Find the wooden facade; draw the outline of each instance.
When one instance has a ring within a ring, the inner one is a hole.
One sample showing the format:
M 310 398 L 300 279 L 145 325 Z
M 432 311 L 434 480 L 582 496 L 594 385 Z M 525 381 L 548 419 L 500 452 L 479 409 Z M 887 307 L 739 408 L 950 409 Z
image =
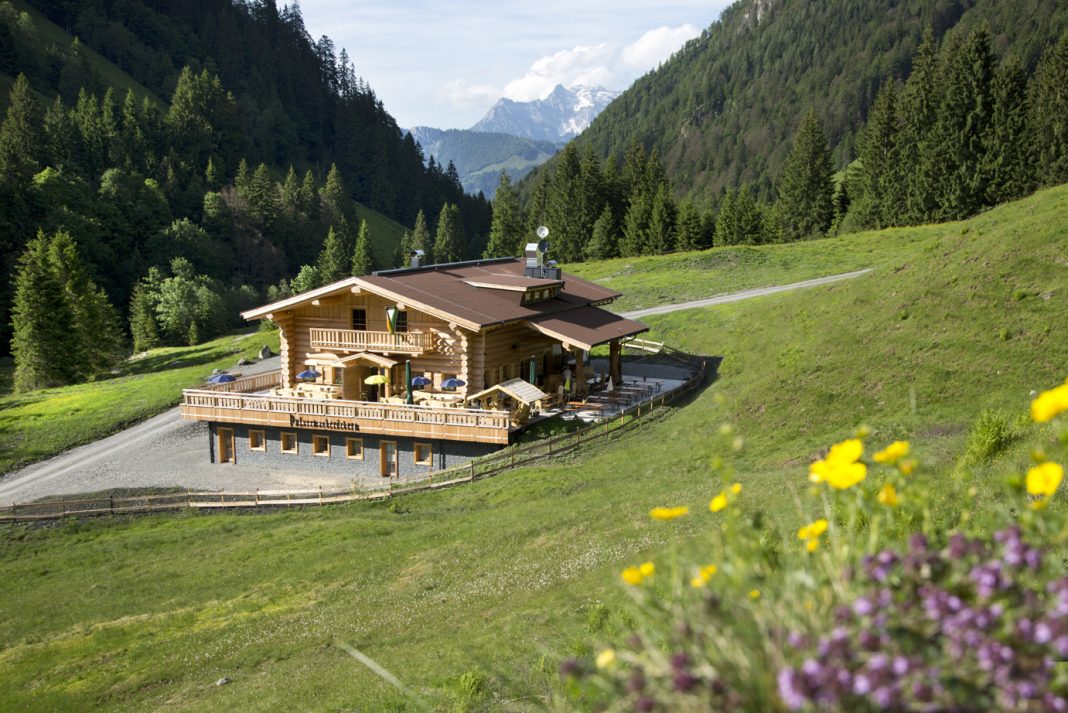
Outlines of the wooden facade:
M 510 404 L 509 410 L 483 409 L 479 403 L 467 403 L 467 397 L 515 377 L 531 380 L 547 395 L 555 396 L 565 389 L 582 392 L 588 374 L 584 356 L 595 338 L 612 343 L 613 373 L 618 373 L 619 340 L 645 328 L 591 306 L 612 300 L 619 294 L 571 277 L 578 286 L 568 293 L 567 281 L 525 278 L 511 262 L 498 260 L 386 272 L 362 278 L 354 277 L 245 313 L 247 319 L 269 318 L 279 327 L 281 367 L 275 374 L 211 388 L 184 391 L 182 413 L 184 418 L 215 422 L 506 445 L 518 425 L 517 414 L 527 415 L 532 404 Z M 535 323 L 541 317 L 552 316 L 554 333 L 567 330 L 569 315 L 575 314 L 575 338 L 552 336 Z M 589 325 L 589 309 L 605 316 L 615 330 L 598 332 Z M 426 387 L 407 388 L 406 372 L 430 380 Z M 320 376 L 308 384 L 297 376 L 312 367 Z M 452 391 L 442 388 L 447 379 L 457 379 L 463 384 Z M 386 384 L 367 384 L 369 376 L 384 376 Z

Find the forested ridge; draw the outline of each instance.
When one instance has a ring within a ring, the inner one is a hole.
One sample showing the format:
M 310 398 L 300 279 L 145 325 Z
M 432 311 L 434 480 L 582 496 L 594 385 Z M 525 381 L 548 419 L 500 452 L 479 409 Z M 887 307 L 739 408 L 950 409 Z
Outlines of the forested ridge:
M 906 80 L 925 31 L 931 30 L 937 43 L 952 33 L 966 35 L 984 23 L 989 27 L 993 49 L 1001 58 L 1018 63 L 1027 74 L 1034 70 L 1043 52 L 1068 26 L 1068 6 L 1052 0 L 828 0 L 742 0 L 729 7 L 719 19 L 657 69 L 639 79 L 602 112 L 577 140 L 580 149 L 589 144 L 598 156 L 621 159 L 633 141 L 660 154 L 676 195 L 690 195 L 703 205 L 717 202 L 726 188 L 748 184 L 759 196 L 772 197 L 774 181 L 785 161 L 790 140 L 806 111 L 814 110 L 831 147 L 833 168 L 841 169 L 855 157 L 855 140 L 881 85 L 888 79 Z
M 288 289 L 288 281 L 306 266 L 302 286 L 356 266 L 395 267 L 399 245 L 384 246 L 361 225 L 366 206 L 411 227 L 420 212 L 432 218 L 453 207 L 464 242 L 457 248 L 463 256 L 480 254 L 490 223 L 490 205 L 483 197 L 464 194 L 454 167 L 424 161 L 419 145 L 401 131 L 346 55 L 326 37 L 312 41 L 296 4 L 279 9 L 270 1 L 143 2 L 124 0 L 82 3 L 35 0 L 33 6 L 74 38 L 66 46 L 53 40 L 62 33 L 22 3 L 0 2 L 0 68 L 12 86 L 0 137 L 0 251 L 6 288 L 0 298 L 0 338 L 7 345 L 19 255 L 25 256 L 21 271 L 63 279 L 63 264 L 50 256 L 65 255 L 84 275 L 85 292 L 53 290 L 69 303 L 56 314 L 76 315 L 75 303 L 102 294 L 118 316 L 104 321 L 125 324 L 132 308 L 143 327 L 147 298 L 157 338 L 171 343 L 202 340 L 232 324 L 237 308 Z M 185 315 L 166 314 L 166 288 L 189 299 Z M 76 331 L 69 320 L 53 329 L 57 350 L 63 333 Z M 126 91 L 116 91 L 116 76 L 127 76 Z M 63 380 L 58 377 L 26 381 L 38 386 Z M 130 304 L 135 292 L 142 296 L 140 308 Z M 110 62 L 89 56 L 88 46 Z M 41 281 L 22 280 L 27 289 Z

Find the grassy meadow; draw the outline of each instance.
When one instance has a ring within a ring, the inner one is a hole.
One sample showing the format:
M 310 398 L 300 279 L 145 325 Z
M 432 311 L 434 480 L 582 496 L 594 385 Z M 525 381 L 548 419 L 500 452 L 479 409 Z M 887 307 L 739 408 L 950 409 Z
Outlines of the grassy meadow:
M 672 301 L 872 266 L 874 273 L 843 283 L 706 309 L 652 317 L 653 337 L 699 353 L 724 356 L 717 381 L 687 405 L 662 411 L 634 430 L 574 457 L 450 490 L 376 503 L 276 513 L 157 516 L 11 528 L 0 542 L 0 709 L 42 710 L 412 710 L 467 710 L 539 707 L 557 684 L 556 665 L 565 656 L 589 653 L 590 638 L 610 637 L 629 620 L 629 599 L 618 581 L 620 568 L 669 549 L 689 550 L 705 541 L 711 520 L 698 514 L 670 524 L 650 521 L 652 506 L 688 504 L 701 511 L 718 488 L 708 464 L 725 450 L 713 435 L 727 421 L 746 439 L 735 466 L 745 490 L 738 504 L 776 540 L 797 528 L 796 491 L 816 453 L 866 422 L 877 442 L 908 436 L 923 467 L 913 477 L 929 486 L 936 519 L 968 502 L 975 509 L 993 508 L 1001 489 L 977 487 L 1027 462 L 1027 447 L 1044 437 L 1035 427 L 1019 426 L 1016 442 L 987 463 L 959 469 L 970 426 L 983 408 L 1023 414 L 1034 390 L 1060 384 L 1068 374 L 1068 187 L 1060 187 L 962 222 L 914 229 L 894 229 L 824 241 L 637 260 L 646 282 L 631 282 L 644 299 Z M 378 661 L 411 688 L 404 695 L 337 648 L 343 641 Z M 736 267 L 684 273 L 678 261 L 733 254 L 748 257 Z M 617 276 L 622 286 L 623 261 L 583 267 L 583 276 Z
M 158 413 L 178 403 L 182 389 L 198 386 L 217 368 L 233 370 L 238 359 L 255 357 L 265 343 L 277 354 L 279 346 L 278 332 L 251 332 L 222 337 L 193 347 L 163 347 L 128 359 L 111 376 L 86 383 L 18 394 L 10 393 L 13 367 L 9 359 L 0 364 L 0 474 L 99 438 Z

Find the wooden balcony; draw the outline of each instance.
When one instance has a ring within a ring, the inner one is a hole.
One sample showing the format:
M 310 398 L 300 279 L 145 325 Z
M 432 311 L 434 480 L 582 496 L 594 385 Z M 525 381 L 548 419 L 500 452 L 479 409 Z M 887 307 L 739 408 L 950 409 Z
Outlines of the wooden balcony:
M 188 389 L 183 391 L 182 417 L 194 420 L 294 428 L 500 444 L 508 444 L 510 420 L 509 412 L 461 408 L 442 408 L 332 399 L 312 399 L 217 391 L 208 389 Z
M 324 349 L 362 351 L 371 351 L 385 353 L 426 354 L 432 353 L 436 350 L 437 342 L 436 334 L 432 332 L 411 332 L 391 334 L 387 332 L 312 328 L 310 332 L 310 345 L 312 349 Z

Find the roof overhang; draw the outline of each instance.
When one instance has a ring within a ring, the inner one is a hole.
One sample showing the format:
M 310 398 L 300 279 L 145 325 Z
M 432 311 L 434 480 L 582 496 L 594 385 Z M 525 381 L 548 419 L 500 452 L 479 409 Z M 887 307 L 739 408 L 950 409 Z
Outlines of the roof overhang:
M 350 277 L 285 299 L 241 313 L 242 317 L 247 320 L 269 318 L 273 313 L 288 311 L 304 304 L 313 302 L 319 299 L 343 294 L 350 291 L 358 285 L 357 278 Z
M 344 368 L 364 364 L 376 367 L 389 368 L 396 366 L 399 362 L 379 355 L 367 352 L 360 352 L 344 357 L 330 353 L 324 353 L 310 354 L 305 361 L 305 365 L 318 366 L 327 366 L 335 368 Z
M 570 310 L 538 316 L 524 321 L 531 328 L 562 343 L 589 351 L 595 346 L 648 331 L 648 327 L 642 323 L 627 319 L 593 306 L 588 306 Z
M 466 400 L 469 401 L 478 399 L 494 392 L 501 392 L 525 404 L 529 405 L 541 400 L 548 398 L 548 394 L 544 393 L 534 385 L 520 378 L 515 378 L 495 385 L 475 394 L 468 396 Z

